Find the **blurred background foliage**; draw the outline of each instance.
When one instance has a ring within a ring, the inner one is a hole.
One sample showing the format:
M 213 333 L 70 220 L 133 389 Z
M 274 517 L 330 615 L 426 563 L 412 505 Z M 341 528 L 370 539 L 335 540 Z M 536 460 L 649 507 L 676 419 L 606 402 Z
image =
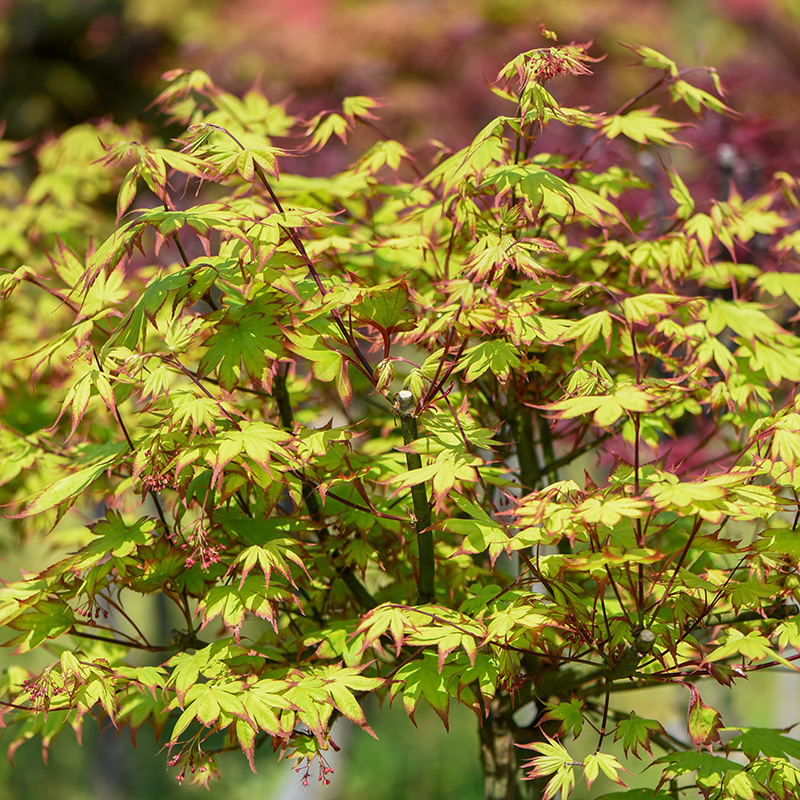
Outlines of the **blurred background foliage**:
M 743 120 L 710 119 L 683 136 L 694 145 L 695 180 L 716 192 L 732 177 L 744 193 L 777 170 L 800 171 L 800 0 L 379 0 L 0 0 L 0 116 L 10 140 L 26 140 L 32 150 L 79 122 L 109 118 L 119 123 L 138 118 L 165 137 L 170 133 L 144 110 L 161 88 L 161 73 L 179 67 L 202 68 L 227 91 L 242 92 L 258 81 L 272 101 L 286 101 L 294 112 L 310 118 L 320 110 L 337 107 L 345 95 L 364 94 L 385 99 L 380 127 L 426 156 L 436 151 L 427 144 L 434 139 L 459 148 L 501 110 L 487 88 L 500 66 L 522 51 L 546 45 L 537 28 L 541 21 L 564 41 L 593 41 L 593 55 L 609 54 L 589 80 L 560 81 L 553 89 L 563 103 L 612 111 L 643 88 L 641 72 L 624 69 L 636 59 L 619 42 L 641 43 L 658 49 L 685 66 L 714 65 L 720 72 L 730 105 L 747 114 Z M 374 710 L 371 718 L 382 740 L 334 731 L 344 750 L 333 762 L 337 772 L 326 799 L 379 797 L 383 800 L 481 797 L 476 725 L 467 712 L 454 716 L 449 737 L 432 715 L 421 713 L 416 734 L 403 711 Z M 165 755 L 143 730 L 134 749 L 111 729 L 94 738 L 88 730 L 82 748 L 69 736 L 53 742 L 46 766 L 36 744 L 24 744 L 14 756 L 16 770 L 0 758 L 0 784 L 5 800 L 27 800 L 57 790 L 64 800 L 170 798 L 196 790 L 180 788 L 167 776 Z M 319 786 L 305 792 L 289 766 L 264 753 L 255 778 L 240 757 L 222 761 L 223 784 L 212 786 L 210 796 L 236 800 L 255 796 L 275 798 L 314 797 Z M 6 534 L 0 578 L 16 576 L 20 568 L 55 560 L 42 543 L 10 543 Z M 766 677 L 734 701 L 788 713 L 777 681 Z M 350 152 L 344 145 L 331 145 L 308 168 L 332 171 L 346 165 Z M 669 697 L 652 698 L 660 719 L 685 724 Z M 761 724 L 791 724 L 792 709 L 786 720 L 765 717 Z M 725 720 L 734 725 L 737 716 L 734 704 Z M 349 146 L 360 147 L 357 134 Z
M 391 102 L 382 118 L 392 136 L 414 145 L 434 137 L 458 148 L 498 110 L 485 86 L 501 66 L 518 53 L 544 44 L 536 27 L 541 21 L 565 40 L 594 41 L 593 53 L 609 55 L 594 78 L 565 84 L 563 102 L 613 110 L 640 89 L 638 73 L 623 68 L 634 60 L 619 42 L 645 43 L 687 66 L 713 65 L 721 72 L 733 108 L 747 109 L 749 122 L 735 134 L 737 151 L 770 172 L 776 158 L 785 170 L 798 165 L 797 147 L 789 144 L 800 121 L 800 0 L 582 0 L 565 4 L 562 0 L 168 0 L 0 0 L 0 118 L 7 121 L 9 138 L 22 139 L 65 128 L 92 117 L 112 116 L 117 123 L 138 116 L 155 95 L 163 72 L 179 66 L 206 69 L 220 86 L 230 91 L 243 91 L 254 81 L 261 81 L 272 101 L 289 100 L 294 110 L 312 115 L 354 93 L 382 97 Z

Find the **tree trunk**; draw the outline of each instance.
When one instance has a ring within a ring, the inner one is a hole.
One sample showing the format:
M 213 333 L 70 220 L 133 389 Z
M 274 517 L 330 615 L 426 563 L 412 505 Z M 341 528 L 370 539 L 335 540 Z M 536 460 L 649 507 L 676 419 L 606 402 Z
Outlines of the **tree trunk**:
M 521 764 L 536 755 L 529 750 L 518 748 L 517 744 L 526 744 L 543 738 L 538 728 L 521 728 L 513 720 L 514 708 L 511 696 L 504 692 L 499 692 L 490 702 L 487 716 L 480 729 L 481 755 L 484 777 L 484 800 L 541 800 L 548 779 L 523 780 Z

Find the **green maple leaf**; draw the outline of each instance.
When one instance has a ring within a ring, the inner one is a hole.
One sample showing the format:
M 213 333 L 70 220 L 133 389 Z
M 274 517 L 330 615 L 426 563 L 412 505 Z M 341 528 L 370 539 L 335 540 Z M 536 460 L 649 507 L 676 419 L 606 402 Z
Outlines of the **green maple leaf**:
M 640 144 L 654 143 L 664 145 L 677 144 L 677 140 L 670 133 L 681 128 L 683 124 L 655 116 L 653 107 L 648 109 L 635 109 L 623 115 L 614 115 L 606 118 L 602 126 L 602 130 L 610 140 L 621 134 Z
M 408 290 L 405 284 L 401 282 L 393 286 L 379 286 L 372 291 L 360 302 L 353 307 L 353 315 L 383 331 L 397 329 L 399 325 L 403 330 L 409 328 L 413 322 L 413 316 L 404 310 L 408 301 Z
M 314 118 L 310 124 L 311 130 L 311 138 L 310 149 L 319 150 L 327 143 L 331 136 L 335 135 L 343 141 L 346 141 L 347 135 L 350 129 L 347 119 L 336 113 L 323 113 Z
M 17 636 L 4 642 L 5 647 L 17 646 L 17 653 L 24 653 L 37 647 L 49 639 L 54 639 L 69 631 L 77 621 L 72 608 L 65 603 L 54 600 L 42 600 L 26 608 L 22 613 L 5 623 L 8 628 L 22 632 Z
M 233 562 L 231 566 L 241 565 L 242 572 L 240 586 L 243 584 L 249 572 L 257 565 L 264 575 L 266 588 L 268 589 L 272 571 L 275 570 L 282 575 L 294 586 L 287 559 L 293 562 L 305 571 L 305 566 L 301 558 L 292 548 L 294 542 L 287 538 L 275 538 L 262 545 L 254 545 L 247 548 L 240 553 Z
M 396 683 L 392 687 L 391 693 L 393 697 L 402 690 L 404 707 L 412 720 L 420 698 L 424 698 L 442 720 L 446 728 L 450 728 L 448 718 L 449 713 L 450 695 L 447 689 L 448 677 L 445 671 L 440 672 L 437 654 L 428 650 L 421 659 L 410 663 L 401 668 L 395 676 Z
M 709 662 L 714 662 L 728 658 L 735 655 L 740 655 L 747 659 L 758 661 L 766 659 L 776 660 L 790 669 L 796 669 L 792 663 L 772 649 L 768 640 L 757 631 L 751 631 L 745 634 L 734 628 L 728 628 L 723 640 L 705 659 Z
M 395 644 L 395 652 L 398 657 L 405 642 L 405 636 L 407 627 L 414 629 L 414 623 L 409 619 L 411 615 L 406 607 L 390 605 L 383 605 L 373 609 L 365 615 L 356 631 L 357 634 L 363 635 L 363 651 L 371 646 L 387 633 L 391 635 Z
M 106 518 L 92 526 L 92 532 L 96 538 L 80 550 L 73 565 L 73 569 L 81 569 L 91 566 L 107 556 L 123 557 L 128 555 L 141 545 L 147 545 L 153 542 L 156 523 L 154 519 L 145 517 L 139 519 L 132 525 L 128 525 L 119 513 L 108 510 L 106 514 Z
M 521 361 L 518 349 L 512 343 L 501 340 L 490 340 L 481 343 L 465 351 L 459 363 L 459 369 L 466 369 L 464 380 L 471 382 L 475 380 L 487 371 L 491 371 L 501 382 L 505 382 L 511 372 L 519 367 Z
M 560 721 L 560 733 L 564 734 L 571 732 L 575 737 L 579 736 L 584 724 L 583 708 L 584 704 L 580 698 L 574 697 L 568 702 L 564 702 L 549 706 L 548 705 L 547 718 Z
M 452 499 L 456 504 L 466 515 L 462 517 L 449 517 L 441 522 L 442 526 L 447 530 L 465 537 L 456 553 L 476 554 L 488 550 L 493 565 L 500 554 L 508 548 L 512 543 L 507 532 L 499 522 L 492 520 L 483 509 L 459 495 L 453 495 Z
M 278 586 L 273 580 L 268 588 L 264 585 L 264 581 L 253 575 L 247 575 L 239 586 L 229 584 L 216 586 L 209 590 L 198 605 L 197 613 L 202 615 L 203 627 L 212 619 L 219 616 L 226 627 L 238 636 L 247 611 L 258 617 L 265 619 L 275 627 L 278 603 L 291 599 L 292 595 L 285 587 Z
M 661 724 L 656 721 L 642 718 L 632 712 L 629 717 L 618 722 L 615 734 L 615 741 L 622 740 L 623 748 L 626 755 L 630 752 L 638 758 L 638 748 L 641 747 L 652 755 L 650 743 L 650 732 L 663 730 Z
M 172 731 L 170 741 L 176 742 L 180 735 L 195 719 L 207 727 L 214 725 L 223 728 L 230 724 L 235 716 L 244 715 L 240 681 L 228 681 L 224 683 L 211 682 L 195 684 L 189 688 L 184 699 L 185 709 L 177 721 Z M 174 706 L 178 704 L 177 698 L 173 702 Z
M 28 506 L 16 517 L 20 518 L 39 514 L 65 502 L 74 502 L 79 496 L 83 495 L 93 482 L 119 462 L 128 449 L 124 442 L 94 449 L 99 451 L 101 457 L 94 464 L 56 481 L 34 496 Z
M 269 474 L 271 457 L 276 455 L 293 466 L 299 466 L 296 457 L 282 445 L 291 439 L 291 435 L 282 429 L 265 422 L 244 422 L 235 430 L 227 431 L 216 438 L 218 446 L 212 479 L 212 483 L 230 462 L 245 455 Z
M 619 771 L 624 769 L 617 759 L 608 753 L 596 752 L 585 757 L 584 762 L 584 776 L 587 784 L 587 788 L 591 788 L 592 783 L 594 782 L 601 772 L 608 778 L 614 782 L 624 785 L 623 781 L 619 777 Z
M 736 736 L 728 742 L 728 747 L 741 750 L 749 759 L 754 760 L 761 754 L 767 758 L 783 759 L 788 758 L 800 759 L 800 742 L 796 739 L 786 735 L 787 731 L 759 728 L 737 728 L 732 730 L 741 730 L 740 735 Z
M 216 331 L 205 343 L 207 349 L 198 368 L 198 375 L 204 376 L 216 371 L 220 386 L 231 392 L 239 382 L 242 370 L 252 380 L 260 383 L 265 380 L 265 370 L 270 360 L 278 359 L 284 355 L 280 329 L 275 319 L 280 307 L 263 299 L 241 307 L 229 309 L 224 318 L 218 325 Z
M 570 754 L 560 743 L 552 740 L 546 742 L 534 743 L 530 745 L 521 745 L 526 749 L 534 750 L 541 754 L 528 761 L 523 765 L 532 769 L 527 776 L 532 778 L 553 775 L 545 788 L 544 799 L 548 800 L 556 795 L 560 791 L 565 798 L 569 797 L 575 784 L 574 767 L 574 761 Z
M 407 158 L 409 154 L 407 149 L 397 141 L 391 140 L 377 142 L 357 161 L 356 166 L 359 170 L 370 173 L 375 173 L 385 165 L 394 170 L 398 169 L 403 158 Z
M 293 703 L 285 696 L 289 685 L 286 681 L 272 678 L 264 678 L 247 687 L 245 691 L 241 696 L 243 708 L 248 717 L 259 729 L 276 736 L 285 735 L 285 729 L 280 719 L 280 712 L 291 709 Z
M 329 698 L 329 702 L 346 717 L 376 738 L 371 728 L 367 723 L 365 714 L 359 702 L 353 692 L 361 693 L 372 691 L 385 684 L 382 678 L 365 676 L 361 673 L 365 667 L 349 667 L 335 664 L 322 667 L 316 672 L 322 680 Z

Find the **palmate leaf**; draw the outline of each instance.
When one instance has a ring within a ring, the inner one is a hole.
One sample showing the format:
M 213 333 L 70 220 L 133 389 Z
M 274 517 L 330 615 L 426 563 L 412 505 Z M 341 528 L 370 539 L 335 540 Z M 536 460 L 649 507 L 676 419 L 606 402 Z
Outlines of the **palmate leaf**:
M 363 636 L 362 648 L 365 650 L 379 642 L 384 635 L 390 634 L 394 640 L 396 657 L 400 655 L 401 650 L 405 643 L 405 638 L 407 629 L 414 630 L 418 624 L 423 624 L 425 620 L 408 607 L 386 604 L 371 610 L 364 616 L 355 633 Z
M 370 110 L 382 107 L 383 103 L 369 96 L 358 95 L 354 96 L 345 97 L 342 102 L 342 111 L 345 117 L 352 120 L 356 118 L 367 119 L 376 119 L 375 115 Z
M 171 423 L 179 430 L 185 430 L 190 427 L 192 435 L 203 429 L 215 434 L 221 416 L 228 412 L 225 404 L 209 396 L 191 391 L 175 391 L 170 394 Z M 187 464 L 195 460 L 199 455 L 199 448 L 186 448 L 178 458 L 176 468 L 178 472 Z
M 128 450 L 127 444 L 124 442 L 100 448 L 101 457 L 86 467 L 66 477 L 59 479 L 35 495 L 23 511 L 13 518 L 21 518 L 33 516 L 65 503 L 72 504 L 102 475 L 114 466 L 119 464 Z
M 265 589 L 269 589 L 270 578 L 273 570 L 277 571 L 293 586 L 295 585 L 287 561 L 291 561 L 308 574 L 300 555 L 292 549 L 295 543 L 291 539 L 285 538 L 275 538 L 266 542 L 262 545 L 253 545 L 242 551 L 231 564 L 231 568 L 241 567 L 240 589 L 251 570 L 257 565 L 265 577 Z
M 248 652 L 230 637 L 224 639 L 220 639 L 194 652 L 182 651 L 173 656 L 165 665 L 172 670 L 168 680 L 168 687 L 174 690 L 181 705 L 184 701 L 188 690 L 198 682 L 199 678 L 212 679 L 230 672 L 229 662 L 235 659 L 239 659 Z
M 601 310 L 584 317 L 571 325 L 567 332 L 558 337 L 562 341 L 575 341 L 579 342 L 578 357 L 585 350 L 595 344 L 602 338 L 609 349 L 611 342 L 613 320 L 608 311 Z
M 128 689 L 119 693 L 117 697 L 118 702 L 117 717 L 118 721 L 126 723 L 133 731 L 146 724 L 152 724 L 155 732 L 159 737 L 169 718 L 169 712 L 165 707 L 162 700 L 154 694 L 138 690 Z
M 714 222 L 708 214 L 698 213 L 690 217 L 686 222 L 684 228 L 687 236 L 695 237 L 699 243 L 707 259 L 709 259 L 709 249 L 711 244 L 717 237 L 717 230 Z
M 427 449 L 419 449 L 420 453 L 430 452 L 453 451 L 468 454 L 469 450 L 464 442 L 465 438 L 470 446 L 477 449 L 490 450 L 499 443 L 495 436 L 495 430 L 482 426 L 476 418 L 469 414 L 468 408 L 464 407 L 460 410 L 457 421 L 450 412 L 426 415 L 425 422 L 425 428 L 429 436 L 425 441 Z
M 197 612 L 202 618 L 203 628 L 213 619 L 219 616 L 224 625 L 238 638 L 247 611 L 267 621 L 277 630 L 277 614 L 281 603 L 294 600 L 290 591 L 273 580 L 267 588 L 262 579 L 253 575 L 247 575 L 238 586 L 234 584 L 218 585 L 209 590 L 198 605 Z
M 618 384 L 613 394 L 571 397 L 545 406 L 546 410 L 556 412 L 557 417 L 569 419 L 592 412 L 595 424 L 601 427 L 611 427 L 627 412 L 646 412 L 652 410 L 658 398 L 651 392 L 631 384 Z
M 283 338 L 277 319 L 281 307 L 262 294 L 244 306 L 228 309 L 222 321 L 218 323 L 216 331 L 205 343 L 207 350 L 199 364 L 198 373 L 201 377 L 215 372 L 220 385 L 230 392 L 239 384 L 243 373 L 260 385 L 268 381 L 267 368 L 274 360 L 284 356 Z
M 106 665 L 102 664 L 98 667 L 89 666 L 85 669 L 85 673 L 80 682 L 77 689 L 70 701 L 76 706 L 78 718 L 100 705 L 111 721 L 116 724 L 117 717 L 116 708 L 116 698 L 119 690 L 105 669 Z
M 695 203 L 685 183 L 677 172 L 671 171 L 668 174 L 673 187 L 670 191 L 670 194 L 677 204 L 678 208 L 677 214 L 680 219 L 686 220 L 690 218 L 695 208 Z
M 449 729 L 449 711 L 451 695 L 448 689 L 452 675 L 446 670 L 440 670 L 437 655 L 430 651 L 425 651 L 423 657 L 404 666 L 397 672 L 390 691 L 393 698 L 402 691 L 404 708 L 414 722 L 414 714 L 420 699 L 424 698 L 442 720 L 446 728 Z
M 283 696 L 290 702 L 292 710 L 281 715 L 285 724 L 297 719 L 309 728 L 320 741 L 324 740 L 325 732 L 334 708 L 370 734 L 374 735 L 354 694 L 371 691 L 385 684 L 383 679 L 361 675 L 363 667 L 347 667 L 339 665 L 328 665 L 319 668 L 310 667 L 306 670 L 292 669 L 282 672 L 288 686 Z M 286 727 L 295 727 L 292 723 Z
M 278 457 L 280 461 L 291 466 L 300 467 L 299 460 L 283 445 L 290 442 L 292 436 L 287 431 L 265 422 L 242 422 L 236 429 L 226 431 L 215 438 L 214 444 L 216 451 L 212 483 L 217 480 L 224 468 L 234 460 L 241 462 L 241 456 L 244 455 L 271 475 L 270 464 L 273 457 Z
M 240 134 L 239 138 L 246 147 L 234 157 L 220 163 L 220 171 L 224 174 L 228 174 L 233 166 L 237 174 L 248 183 L 253 181 L 259 168 L 264 172 L 274 178 L 278 179 L 278 168 L 277 161 L 278 157 L 287 155 L 287 150 L 271 146 L 263 140 L 261 136 L 252 137 L 248 135 L 244 136 Z
M 638 748 L 643 748 L 647 753 L 652 755 L 649 735 L 653 732 L 663 732 L 662 724 L 655 720 L 645 719 L 632 712 L 628 717 L 619 721 L 614 735 L 615 741 L 622 741 L 623 750 L 626 754 L 631 753 L 638 758 Z
M 318 380 L 325 383 L 334 383 L 339 394 L 346 406 L 352 401 L 352 388 L 348 372 L 349 358 L 343 353 L 336 349 L 326 346 L 323 340 L 316 335 L 295 330 L 285 331 L 289 341 L 288 348 L 298 355 L 310 361 L 313 375 Z
M 453 188 L 467 183 L 470 179 L 474 180 L 482 174 L 490 164 L 498 163 L 502 160 L 504 144 L 502 137 L 503 121 L 496 119 L 485 126 L 473 140 L 471 144 L 448 158 L 431 171 L 426 180 L 435 186 L 441 183 L 448 192 Z
M 21 633 L 3 641 L 3 647 L 16 647 L 16 653 L 25 653 L 43 644 L 48 640 L 57 638 L 70 631 L 75 624 L 80 621 L 68 604 L 54 599 L 43 599 L 26 607 L 22 612 L 5 621 L 5 626 Z
M 636 53 L 641 59 L 644 66 L 664 70 L 670 73 L 673 77 L 677 77 L 679 70 L 677 64 L 666 56 L 655 50 L 649 47 L 636 44 L 624 43 L 624 46 Z
M 789 274 L 782 272 L 765 272 L 759 274 L 756 278 L 756 283 L 761 290 L 777 298 L 785 295 L 788 296 L 795 305 L 800 306 L 800 274 Z M 800 231 L 794 234 L 800 242 Z
M 567 198 L 570 198 L 570 185 L 564 180 L 538 165 L 532 164 L 524 165 L 503 165 L 487 170 L 486 182 L 494 186 L 501 192 L 506 192 L 518 185 L 534 206 L 542 206 L 555 216 L 564 216 L 574 209 Z
M 363 155 L 359 158 L 355 165 L 356 170 L 373 174 L 377 172 L 385 165 L 394 171 L 398 169 L 403 159 L 409 156 L 408 150 L 399 142 L 392 140 L 383 140 L 375 144 Z
M 589 789 L 601 772 L 609 779 L 614 782 L 619 784 L 624 785 L 623 781 L 619 776 L 619 772 L 623 771 L 627 772 L 613 755 L 606 753 L 596 752 L 586 756 L 584 760 L 584 778 Z
M 528 745 L 519 745 L 525 749 L 533 750 L 541 754 L 524 763 L 523 767 L 530 770 L 525 777 L 530 779 L 540 777 L 554 776 L 548 781 L 544 791 L 543 800 L 548 800 L 560 793 L 565 798 L 569 798 L 575 785 L 574 760 L 562 744 L 549 738 L 547 742 L 538 742 Z
M 676 80 L 668 86 L 669 90 L 675 100 L 682 100 L 698 115 L 704 107 L 717 113 L 735 116 L 736 112 L 721 100 L 710 93 L 683 80 Z M 707 69 L 715 78 L 717 73 Z
M 776 529 L 769 529 L 762 532 L 755 546 L 761 552 L 777 554 L 781 556 L 788 556 L 793 563 L 800 565 L 800 538 L 795 530 L 778 528 Z
M 148 329 L 148 321 L 153 323 L 161 310 L 171 301 L 168 307 L 172 316 L 180 305 L 196 303 L 213 283 L 217 275 L 215 269 L 198 266 L 180 270 L 176 272 L 154 278 L 150 281 L 133 307 L 115 329 L 101 352 L 102 359 L 115 348 L 125 347 L 133 353 L 143 346 Z
M 439 670 L 443 669 L 447 657 L 455 650 L 462 648 L 472 666 L 474 667 L 478 644 L 484 640 L 486 633 L 486 626 L 458 612 L 453 612 L 445 607 L 434 605 L 425 605 L 420 615 L 428 617 L 427 624 L 422 624 L 408 634 L 406 641 L 412 645 L 433 646 L 437 647 Z
M 553 611 L 532 602 L 526 597 L 514 601 L 506 605 L 502 605 L 492 612 L 488 619 L 488 627 L 486 635 L 486 641 L 495 641 L 499 644 L 507 643 L 518 640 L 535 641 L 547 627 L 556 627 L 558 623 Z
M 361 674 L 367 665 L 354 667 L 335 664 L 322 667 L 315 671 L 317 677 L 322 681 L 329 696 L 329 700 L 340 713 L 375 737 L 375 734 L 367 723 L 365 714 L 355 694 L 361 694 L 373 691 L 385 685 L 384 678 L 367 676 Z
M 555 217 L 568 219 L 583 217 L 598 225 L 604 226 L 611 223 L 624 221 L 621 213 L 611 201 L 589 188 L 576 183 L 570 183 L 536 164 L 525 165 L 502 165 L 487 171 L 487 184 L 494 185 L 501 194 L 518 185 L 520 189 L 534 207 Z
M 632 322 L 642 322 L 647 320 L 652 316 L 658 317 L 664 315 L 673 313 L 674 306 L 677 305 L 677 299 L 674 295 L 651 293 L 646 293 L 626 298 L 621 303 L 626 319 Z
M 800 742 L 795 738 L 786 735 L 789 731 L 761 728 L 741 728 L 737 727 L 725 729 L 727 731 L 741 731 L 741 733 L 730 740 L 727 746 L 732 749 L 739 750 L 751 760 L 755 760 L 761 753 L 764 757 L 777 759 L 788 758 L 800 759 Z
M 327 112 L 319 115 L 312 120 L 309 124 L 311 140 L 309 148 L 313 150 L 320 150 L 328 141 L 334 135 L 346 143 L 347 134 L 350 130 L 350 122 L 339 114 Z
M 740 764 L 732 760 L 719 756 L 697 751 L 679 751 L 662 756 L 655 760 L 654 764 L 663 765 L 664 775 L 667 780 L 693 772 L 697 772 L 697 781 L 699 785 L 711 788 L 719 786 L 726 775 L 730 772 L 738 772 L 741 768 Z
M 561 735 L 571 733 L 575 737 L 579 736 L 585 722 L 583 710 L 584 704 L 580 698 L 572 697 L 570 701 L 561 703 L 548 705 L 546 718 L 559 721 L 561 723 L 559 731 Z
M 502 340 L 488 340 L 465 350 L 460 360 L 458 369 L 464 371 L 464 380 L 468 382 L 474 381 L 489 370 L 501 383 L 505 383 L 512 372 L 518 368 L 521 362 L 519 351 L 513 344 Z
M 226 728 L 237 718 L 245 714 L 242 698 L 242 683 L 238 680 L 230 678 L 221 682 L 213 681 L 195 684 L 188 689 L 180 704 L 186 707 L 176 722 L 171 732 L 170 742 L 175 743 L 192 722 L 196 720 L 206 727 Z M 177 697 L 170 705 L 176 708 L 179 704 Z
M 398 491 L 417 485 L 432 482 L 435 509 L 438 511 L 453 490 L 458 489 L 465 483 L 470 484 L 474 483 L 476 479 L 475 467 L 484 463 L 479 456 L 472 456 L 466 453 L 444 451 L 437 455 L 433 463 L 423 467 L 406 471 L 390 479 L 388 483 Z
M 103 270 L 109 270 L 117 265 L 132 248 L 133 244 L 140 235 L 143 228 L 143 224 L 133 221 L 129 221 L 118 227 L 111 236 L 87 257 L 86 269 L 81 280 L 81 289 L 85 291 Z
M 358 303 L 352 308 L 352 312 L 356 318 L 374 326 L 380 330 L 387 332 L 400 329 L 408 329 L 413 323 L 413 314 L 405 311 L 408 300 L 408 289 L 403 281 L 393 285 L 376 287 L 376 291 L 367 294 L 362 301 Z
M 715 298 L 709 305 L 706 324 L 710 333 L 715 335 L 719 334 L 727 327 L 747 341 L 758 339 L 765 342 L 775 342 L 777 336 L 786 332 L 781 326 L 767 314 L 763 306 L 757 303 L 736 301 L 724 301 Z
M 105 519 L 91 526 L 92 533 L 96 538 L 80 550 L 71 561 L 73 569 L 84 569 L 94 565 L 108 556 L 124 557 L 136 551 L 136 547 L 150 545 L 156 536 L 157 523 L 154 518 L 142 517 L 133 524 L 127 524 L 119 513 L 108 510 Z
M 551 270 L 536 259 L 535 255 L 543 251 L 558 252 L 557 247 L 550 242 L 540 239 L 534 239 L 530 241 L 519 240 L 507 234 L 500 235 L 486 234 L 478 239 L 467 258 L 462 265 L 463 275 L 473 283 L 489 281 L 496 285 L 502 280 L 507 270 L 513 269 L 538 281 L 543 276 L 552 274 Z
M 336 661 L 342 661 L 347 667 L 355 667 L 360 665 L 363 660 L 364 646 L 364 634 L 353 633 L 356 626 L 355 621 L 341 621 L 324 628 L 319 629 L 299 642 L 302 646 L 317 647 L 316 651 L 320 658 Z
M 629 497 L 617 496 L 609 494 L 599 497 L 589 497 L 574 508 L 574 515 L 587 525 L 600 525 L 612 527 L 618 525 L 623 518 L 641 518 L 650 514 L 651 504 L 647 501 Z
M 749 366 L 755 373 L 763 370 L 770 382 L 776 386 L 780 385 L 785 381 L 800 382 L 800 348 L 795 340 L 785 337 L 781 343 L 775 342 L 765 343 L 758 341 L 742 344 L 736 355 L 749 355 Z
M 175 234 L 185 226 L 189 227 L 197 233 L 204 236 L 211 228 L 236 234 L 239 230 L 240 220 L 224 204 L 212 203 L 204 205 L 198 205 L 186 211 L 174 211 L 155 208 L 143 212 L 138 216 L 137 224 L 153 226 L 164 238 Z
M 292 709 L 292 703 L 286 695 L 289 684 L 284 680 L 269 677 L 265 677 L 247 686 L 241 695 L 243 709 L 247 718 L 260 730 L 274 736 L 284 736 L 287 732 L 280 720 L 280 712 Z
M 757 631 L 750 631 L 746 634 L 732 627 L 727 629 L 726 634 L 720 638 L 718 645 L 705 657 L 705 661 L 712 662 L 724 660 L 736 655 L 740 655 L 745 658 L 757 662 L 766 659 L 775 660 L 791 670 L 797 670 L 793 663 L 776 652 L 771 646 L 769 640 Z
M 738 519 L 768 518 L 781 508 L 773 489 L 763 486 L 751 485 L 753 471 L 746 469 L 734 469 L 727 473 L 705 476 L 702 481 L 678 481 L 675 476 L 664 473 L 660 482 L 653 482 L 646 491 L 646 495 L 652 498 L 656 507 L 661 509 L 678 508 L 686 516 L 697 514 L 710 522 L 719 522 L 726 516 Z
M 488 550 L 493 567 L 500 554 L 508 549 L 511 543 L 508 532 L 499 522 L 492 520 L 484 510 L 456 493 L 451 499 L 466 515 L 457 517 L 451 516 L 441 522 L 442 527 L 446 530 L 465 537 L 461 543 L 456 553 L 477 554 Z
M 683 124 L 655 116 L 654 108 L 647 109 L 635 109 L 623 115 L 613 115 L 604 119 L 602 130 L 610 140 L 621 134 L 640 144 L 653 144 L 669 145 L 679 143 L 671 133 L 681 128 Z
M 100 370 L 90 369 L 82 374 L 70 388 L 65 397 L 58 417 L 51 428 L 55 428 L 66 410 L 69 409 L 72 417 L 72 426 L 66 441 L 73 437 L 86 412 L 93 388 L 101 395 L 108 406 L 116 413 L 116 404 L 111 386 L 107 378 Z
M 115 668 L 115 677 L 119 679 L 141 687 L 145 688 L 151 696 L 155 696 L 156 690 L 164 688 L 166 671 L 163 667 L 149 666 L 143 666 L 131 667 L 121 666 Z

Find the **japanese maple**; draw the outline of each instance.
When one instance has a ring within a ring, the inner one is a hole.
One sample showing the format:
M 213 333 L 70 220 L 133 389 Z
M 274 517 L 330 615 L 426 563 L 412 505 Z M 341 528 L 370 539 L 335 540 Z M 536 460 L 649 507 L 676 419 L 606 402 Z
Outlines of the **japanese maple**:
M 666 116 L 665 102 L 703 114 L 729 114 L 714 70 L 686 70 L 648 47 L 630 47 L 649 74 L 638 95 L 615 112 L 563 107 L 548 87 L 555 77 L 581 81 L 595 66 L 584 45 L 551 45 L 521 54 L 501 70 L 493 89 L 509 106 L 457 153 L 443 148 L 430 167 L 378 130 L 379 102 L 358 96 L 306 123 L 255 91 L 236 98 L 198 71 L 173 71 L 156 103 L 182 132 L 167 144 L 132 126 L 84 125 L 39 148 L 32 182 L 13 169 L 19 147 L 4 143 L 2 290 L 2 497 L 20 536 L 51 536 L 70 526 L 71 550 L 0 589 L 0 618 L 13 651 L 47 650 L 53 660 L 44 671 L 15 666 L 2 676 L 3 712 L 17 742 L 79 727 L 87 714 L 164 735 L 176 776 L 207 784 L 221 752 L 241 749 L 253 768 L 266 749 L 293 758 L 303 780 L 330 781 L 331 726 L 341 716 L 373 735 L 362 705 L 370 693 L 402 704 L 412 718 L 422 700 L 447 723 L 452 702 L 472 708 L 480 729 L 487 798 L 563 796 L 603 775 L 626 786 L 623 753 L 658 765 L 609 798 L 787 798 L 797 796 L 799 744 L 783 731 L 727 727 L 696 686 L 703 677 L 733 688 L 753 670 L 794 667 L 800 632 L 797 617 L 800 414 L 793 386 L 800 378 L 797 179 L 783 172 L 750 197 L 731 184 L 725 196 L 699 205 L 670 158 L 685 125 Z M 688 728 L 683 738 L 640 709 L 625 711 L 610 701 L 621 689 L 684 686 Z M 293 166 L 360 124 L 373 130 L 376 142 L 345 171 L 317 177 Z M 151 624 L 156 597 L 171 608 L 172 636 L 158 638 Z M 532 708 L 527 727 L 514 714 Z

